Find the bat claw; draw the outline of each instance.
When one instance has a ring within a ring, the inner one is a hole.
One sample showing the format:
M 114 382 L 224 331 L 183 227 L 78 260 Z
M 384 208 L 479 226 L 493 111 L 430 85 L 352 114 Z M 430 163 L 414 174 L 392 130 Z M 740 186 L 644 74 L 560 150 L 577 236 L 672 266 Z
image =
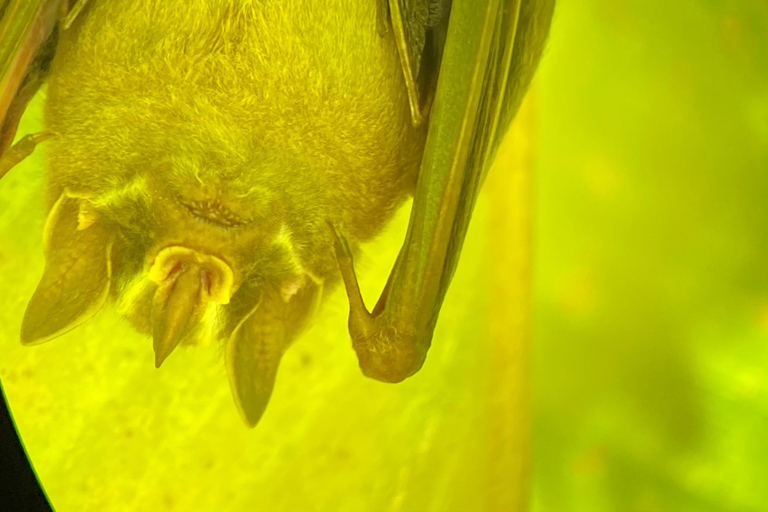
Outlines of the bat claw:
M 334 246 L 336 258 L 339 266 L 350 303 L 350 323 L 353 313 L 361 318 L 370 319 L 373 318 L 365 305 L 359 289 L 358 281 L 354 270 L 353 257 L 346 238 L 341 234 L 331 221 L 327 221 L 334 239 Z
M 57 133 L 49 131 L 44 131 L 25 136 L 12 146 L 8 150 L 5 154 L 0 154 L 0 179 L 11 169 L 31 154 L 39 143 L 58 137 Z

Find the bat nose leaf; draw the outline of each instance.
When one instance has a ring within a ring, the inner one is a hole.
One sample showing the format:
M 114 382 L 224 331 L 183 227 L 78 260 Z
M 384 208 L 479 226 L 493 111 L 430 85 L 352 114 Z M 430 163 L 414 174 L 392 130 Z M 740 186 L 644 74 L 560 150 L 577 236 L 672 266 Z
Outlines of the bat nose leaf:
M 112 245 L 107 232 L 99 221 L 94 221 L 83 229 L 78 219 L 84 199 L 69 197 L 65 192 L 53 206 L 46 223 L 44 239 L 46 264 L 43 276 L 27 307 L 21 327 L 21 342 L 26 345 L 40 344 L 68 332 L 95 315 L 105 304 L 109 294 L 111 275 L 110 253 Z
M 179 270 L 193 264 L 197 265 L 207 273 L 204 291 L 206 296 L 211 300 L 220 304 L 227 304 L 236 290 L 232 268 L 220 258 L 182 246 L 170 246 L 163 249 L 157 254 L 148 271 L 149 279 L 161 285 L 176 277 Z
M 159 368 L 162 363 L 176 347 L 179 343 L 197 324 L 205 311 L 208 301 L 205 296 L 205 289 L 204 282 L 206 272 L 201 270 L 198 264 L 179 264 L 179 268 L 173 276 L 159 287 L 155 294 L 152 311 L 153 346 L 155 353 L 155 365 Z
M 210 302 L 228 303 L 233 292 L 233 276 L 231 268 L 218 258 L 183 247 L 173 246 L 161 250 L 149 271 L 149 278 L 159 284 L 153 300 L 152 316 L 153 345 L 155 353 L 155 365 L 159 368 L 162 363 L 199 322 L 206 310 Z

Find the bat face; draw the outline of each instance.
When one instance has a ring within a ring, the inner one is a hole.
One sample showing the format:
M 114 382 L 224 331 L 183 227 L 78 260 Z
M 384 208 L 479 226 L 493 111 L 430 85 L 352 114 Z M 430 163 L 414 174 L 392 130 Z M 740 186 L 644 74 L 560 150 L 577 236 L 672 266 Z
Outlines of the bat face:
M 424 130 L 413 128 L 394 41 L 378 34 L 376 2 L 333 0 L 328 2 L 190 1 L 183 10 L 158 0 L 93 0 L 70 30 L 62 32 L 50 73 L 45 114 L 46 128 L 59 135 L 46 149 L 51 210 L 45 229 L 46 270 L 22 324 L 22 341 L 29 344 L 47 341 L 82 323 L 111 301 L 140 331 L 152 335 L 157 367 L 181 341 L 223 340 L 235 398 L 249 424 L 255 424 L 266 405 L 280 356 L 314 311 L 324 289 L 339 274 L 327 222 L 339 227 L 353 243 L 373 237 L 414 186 L 425 138 Z

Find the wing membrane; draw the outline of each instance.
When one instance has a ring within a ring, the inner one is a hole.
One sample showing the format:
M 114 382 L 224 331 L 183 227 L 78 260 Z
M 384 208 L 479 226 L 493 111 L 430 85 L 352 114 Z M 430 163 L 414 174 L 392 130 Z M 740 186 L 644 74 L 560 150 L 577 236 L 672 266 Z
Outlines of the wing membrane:
M 497 142 L 506 129 L 524 93 L 539 57 L 550 21 L 553 4 L 550 0 L 453 0 L 445 46 L 429 123 L 429 132 L 405 242 L 384 291 L 372 313 L 368 313 L 360 298 L 349 252 L 338 234 L 337 255 L 350 301 L 350 331 L 363 373 L 379 380 L 395 382 L 415 373 L 423 364 L 442 302 L 456 267 L 478 192 L 492 160 Z M 527 39 L 535 36 L 538 44 L 529 44 Z M 521 62 L 530 64 L 524 69 L 514 65 Z M 521 27 L 521 18 L 528 24 Z
M 0 20 L 0 156 L 4 153 L 12 142 L 20 118 L 27 103 L 35 93 L 44 78 L 40 73 L 30 71 L 36 69 L 33 65 L 40 49 L 48 42 L 54 29 L 60 9 L 60 0 L 6 0 Z

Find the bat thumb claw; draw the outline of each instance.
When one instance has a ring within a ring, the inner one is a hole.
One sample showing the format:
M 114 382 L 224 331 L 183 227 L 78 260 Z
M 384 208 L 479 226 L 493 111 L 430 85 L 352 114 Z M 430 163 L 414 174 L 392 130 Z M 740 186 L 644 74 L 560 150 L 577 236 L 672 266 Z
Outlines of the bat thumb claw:
M 346 239 L 333 224 L 332 222 L 327 221 L 334 239 L 334 244 L 335 254 L 349 300 L 351 314 L 354 313 L 361 323 L 365 325 L 366 319 L 372 318 L 364 303 L 360 292 L 357 278 L 354 269 L 353 256 Z

